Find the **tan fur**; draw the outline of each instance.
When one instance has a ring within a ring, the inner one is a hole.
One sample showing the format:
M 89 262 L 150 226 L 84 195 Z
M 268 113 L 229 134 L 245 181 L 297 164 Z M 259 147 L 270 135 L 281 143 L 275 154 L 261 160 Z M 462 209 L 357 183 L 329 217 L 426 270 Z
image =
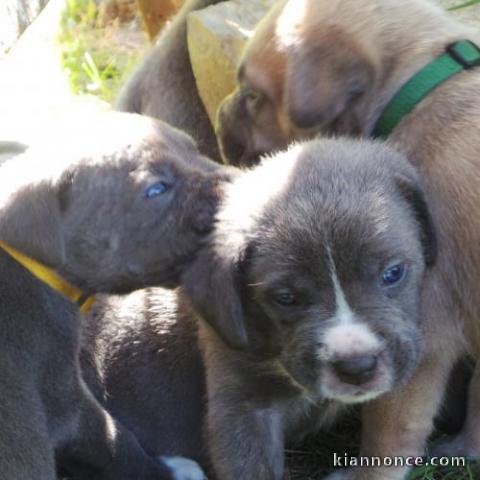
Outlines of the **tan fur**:
M 466 38 L 480 43 L 478 33 L 459 24 L 428 0 L 366 0 L 360 4 L 357 0 L 292 0 L 283 2 L 265 21 L 247 47 L 242 62 L 243 77 L 236 91 L 224 103 L 219 114 L 221 139 L 228 138 L 228 132 L 236 128 L 235 109 L 245 88 L 256 88 L 266 99 L 253 115 L 247 138 L 237 139 L 237 152 L 242 141 L 245 147 L 241 157 L 230 158 L 232 163 L 255 163 L 257 153 L 276 147 L 265 139 L 255 143 L 263 127 L 257 123 L 270 111 L 270 118 L 280 118 L 275 135 L 280 146 L 294 138 L 303 138 L 324 132 L 331 133 L 369 135 L 388 101 L 413 74 L 443 52 L 451 42 Z M 364 428 L 361 454 L 389 455 L 421 455 L 443 392 L 448 374 L 454 362 L 460 355 L 467 353 L 478 359 L 480 352 L 480 305 L 478 294 L 480 274 L 480 219 L 478 212 L 480 201 L 480 73 L 479 69 L 459 74 L 438 88 L 401 122 L 390 137 L 390 142 L 407 153 L 420 172 L 426 184 L 427 197 L 437 229 L 439 244 L 439 262 L 427 280 L 423 298 L 424 327 L 428 340 L 424 360 L 413 381 L 399 392 L 369 404 L 365 409 Z M 477 371 L 471 386 L 469 416 L 461 441 L 463 453 L 480 456 L 479 386 L 480 376 Z M 380 480 L 404 478 L 405 470 L 389 468 L 333 474 L 332 478 Z M 367 70 L 372 74 L 368 84 L 360 85 L 355 95 L 345 96 L 348 80 Z M 289 111 L 289 98 L 297 86 L 302 97 L 294 119 Z M 293 4 L 297 12 L 296 22 L 283 22 Z M 264 60 L 274 55 L 283 57 L 275 66 L 284 65 L 277 70 Z M 303 115 L 311 124 L 305 129 L 296 125 Z M 289 61 L 300 55 L 301 61 L 289 72 Z M 223 153 L 229 152 L 228 144 L 223 141 Z M 312 47 L 318 46 L 317 54 L 310 55 Z M 274 80 L 283 79 L 282 85 L 274 84 Z

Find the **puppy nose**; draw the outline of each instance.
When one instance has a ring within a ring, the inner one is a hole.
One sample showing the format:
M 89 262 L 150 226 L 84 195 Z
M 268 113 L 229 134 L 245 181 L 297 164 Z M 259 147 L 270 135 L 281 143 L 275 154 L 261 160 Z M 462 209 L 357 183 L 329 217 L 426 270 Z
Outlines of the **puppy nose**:
M 372 379 L 375 373 L 378 363 L 378 359 L 376 355 L 365 355 L 361 356 L 356 356 L 345 358 L 332 362 L 332 366 L 340 380 L 346 383 L 354 385 L 360 385 Z
M 221 145 L 222 152 L 228 163 L 234 165 L 238 165 L 242 163 L 241 159 L 244 157 L 246 150 L 246 145 L 239 140 L 236 135 L 226 131 L 224 133 L 220 133 Z

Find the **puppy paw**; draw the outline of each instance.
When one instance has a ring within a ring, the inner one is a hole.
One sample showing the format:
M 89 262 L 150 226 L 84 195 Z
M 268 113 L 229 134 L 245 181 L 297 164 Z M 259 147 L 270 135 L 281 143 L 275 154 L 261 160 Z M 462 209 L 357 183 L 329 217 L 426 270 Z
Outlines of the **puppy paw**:
M 195 461 L 182 457 L 161 457 L 160 460 L 171 469 L 173 480 L 205 480 L 206 478 L 201 468 Z

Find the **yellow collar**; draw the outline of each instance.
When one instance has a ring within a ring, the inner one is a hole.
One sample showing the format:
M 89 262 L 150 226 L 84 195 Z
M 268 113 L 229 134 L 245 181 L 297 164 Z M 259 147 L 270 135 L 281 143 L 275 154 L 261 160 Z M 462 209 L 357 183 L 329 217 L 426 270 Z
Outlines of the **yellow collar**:
M 84 293 L 61 278 L 56 272 L 33 259 L 17 251 L 0 241 L 0 247 L 25 268 L 31 272 L 36 277 L 64 296 L 68 298 L 74 303 L 78 305 L 82 313 L 86 314 L 95 300 L 93 296 L 87 297 Z

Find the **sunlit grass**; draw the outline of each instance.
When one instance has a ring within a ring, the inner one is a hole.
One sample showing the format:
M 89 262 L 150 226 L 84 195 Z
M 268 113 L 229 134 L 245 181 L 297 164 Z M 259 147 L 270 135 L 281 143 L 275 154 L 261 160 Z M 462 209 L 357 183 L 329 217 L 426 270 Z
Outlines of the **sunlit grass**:
M 76 94 L 92 94 L 110 103 L 117 97 L 119 89 L 132 69 L 138 62 L 142 52 L 124 48 L 113 40 L 109 42 L 109 31 L 99 24 L 99 9 L 95 0 L 67 0 L 67 4 L 61 20 L 59 40 L 62 54 L 62 64 L 69 81 L 72 91 Z

